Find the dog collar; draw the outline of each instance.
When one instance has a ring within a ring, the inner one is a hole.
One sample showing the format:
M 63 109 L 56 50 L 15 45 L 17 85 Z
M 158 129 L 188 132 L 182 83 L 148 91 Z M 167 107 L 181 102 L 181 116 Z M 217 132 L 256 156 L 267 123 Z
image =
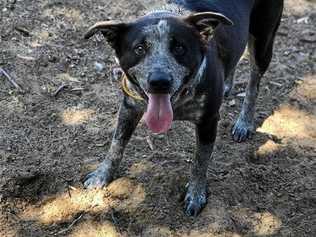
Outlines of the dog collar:
M 125 73 L 123 73 L 121 84 L 122 89 L 125 93 L 126 94 L 131 97 L 135 99 L 136 100 L 144 100 L 144 99 L 134 92 L 130 90 L 130 88 L 128 86 L 128 79 Z

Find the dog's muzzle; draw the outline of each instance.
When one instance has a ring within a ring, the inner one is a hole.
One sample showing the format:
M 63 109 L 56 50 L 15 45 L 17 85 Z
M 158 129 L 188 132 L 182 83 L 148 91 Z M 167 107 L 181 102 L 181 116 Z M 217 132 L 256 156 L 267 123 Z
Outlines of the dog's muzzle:
M 149 93 L 158 94 L 168 94 L 171 92 L 172 84 L 172 76 L 171 76 L 166 73 L 162 71 L 154 71 L 156 72 L 151 73 L 148 78 L 148 91 Z

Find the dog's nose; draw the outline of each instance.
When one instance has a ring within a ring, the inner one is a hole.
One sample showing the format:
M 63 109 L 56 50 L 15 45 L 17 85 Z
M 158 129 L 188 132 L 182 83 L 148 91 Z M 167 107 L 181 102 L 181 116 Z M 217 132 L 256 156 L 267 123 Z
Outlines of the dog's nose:
M 149 92 L 152 93 L 169 93 L 172 85 L 172 77 L 166 73 L 164 72 L 155 72 L 151 74 L 148 79 L 149 87 Z

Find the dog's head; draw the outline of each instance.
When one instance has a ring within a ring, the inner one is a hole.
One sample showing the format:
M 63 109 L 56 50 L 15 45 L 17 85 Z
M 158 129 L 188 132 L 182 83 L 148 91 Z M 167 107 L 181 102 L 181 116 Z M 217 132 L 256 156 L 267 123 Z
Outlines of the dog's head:
M 186 17 L 177 15 L 173 13 L 165 11 L 157 11 L 140 18 L 136 21 L 127 23 L 109 21 L 103 22 L 98 22 L 87 31 L 84 38 L 89 38 L 97 32 L 101 32 L 110 45 L 115 51 L 121 67 L 130 81 L 141 96 L 148 101 L 146 120 L 147 124 L 152 131 L 157 132 L 162 132 L 168 130 L 173 119 L 172 104 L 188 83 L 195 79 L 203 61 L 206 51 L 208 38 L 220 23 L 227 24 L 232 24 L 230 20 L 219 13 L 207 12 L 193 14 Z

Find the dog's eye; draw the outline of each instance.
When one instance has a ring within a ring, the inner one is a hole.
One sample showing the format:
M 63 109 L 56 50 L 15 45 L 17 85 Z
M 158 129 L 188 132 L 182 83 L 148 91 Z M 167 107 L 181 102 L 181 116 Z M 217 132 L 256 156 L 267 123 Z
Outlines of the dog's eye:
M 173 50 L 172 50 L 175 55 L 180 56 L 184 55 L 186 51 L 185 47 L 184 46 L 180 44 L 176 44 L 173 48 Z
M 141 56 L 145 55 L 146 51 L 145 46 L 141 45 L 137 45 L 134 49 L 135 54 L 139 56 Z

